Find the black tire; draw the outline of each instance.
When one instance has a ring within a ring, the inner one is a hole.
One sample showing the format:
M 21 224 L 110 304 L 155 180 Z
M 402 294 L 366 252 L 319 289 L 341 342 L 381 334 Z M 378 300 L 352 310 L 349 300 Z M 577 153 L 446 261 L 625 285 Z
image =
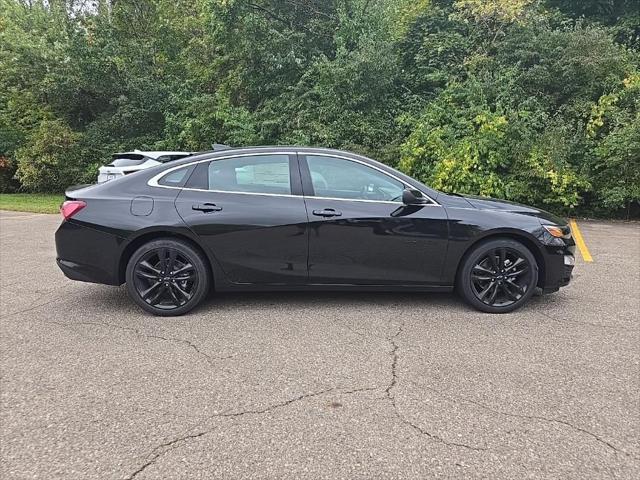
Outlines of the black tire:
M 507 238 L 490 240 L 477 245 L 465 258 L 458 275 L 457 286 L 459 291 L 468 304 L 481 311 L 489 313 L 505 313 L 510 312 L 524 305 L 535 292 L 538 279 L 538 266 L 535 258 L 528 248 L 519 242 Z
M 129 260 L 126 270 L 126 285 L 129 296 L 144 310 L 158 316 L 175 316 L 185 314 L 201 303 L 210 290 L 211 280 L 207 261 L 203 254 L 189 243 L 181 240 L 165 238 L 153 240 L 143 245 L 135 251 Z

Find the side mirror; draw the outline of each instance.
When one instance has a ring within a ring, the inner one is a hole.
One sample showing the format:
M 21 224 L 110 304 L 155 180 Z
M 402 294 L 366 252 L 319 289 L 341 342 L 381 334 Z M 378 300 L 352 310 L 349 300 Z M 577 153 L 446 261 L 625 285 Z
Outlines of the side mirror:
M 405 188 L 402 195 L 402 202 L 406 205 L 420 205 L 428 203 L 428 201 L 419 190 L 414 189 L 410 188 Z

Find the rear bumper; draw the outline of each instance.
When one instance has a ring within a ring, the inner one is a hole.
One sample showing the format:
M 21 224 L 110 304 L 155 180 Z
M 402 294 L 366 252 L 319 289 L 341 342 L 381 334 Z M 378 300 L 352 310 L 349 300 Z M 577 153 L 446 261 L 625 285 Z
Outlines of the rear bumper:
M 58 266 L 67 277 L 73 280 L 112 285 L 120 285 L 119 274 L 119 252 L 123 239 L 113 234 L 83 225 L 72 220 L 62 222 L 55 235 Z
M 111 285 L 114 284 L 113 277 L 110 273 L 102 270 L 91 265 L 81 264 L 59 258 L 57 258 L 57 262 L 58 266 L 62 271 L 66 277 L 72 280 L 94 283 L 107 284 Z

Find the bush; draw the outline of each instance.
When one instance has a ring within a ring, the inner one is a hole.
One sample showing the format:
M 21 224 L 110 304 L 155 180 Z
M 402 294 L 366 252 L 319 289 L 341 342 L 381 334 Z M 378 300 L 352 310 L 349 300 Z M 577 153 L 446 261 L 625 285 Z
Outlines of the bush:
M 79 146 L 81 134 L 74 132 L 60 120 L 48 120 L 42 122 L 38 127 L 29 137 L 26 145 L 16 152 L 17 166 L 16 176 L 25 191 L 36 192 L 60 192 L 70 185 L 83 178 L 84 174 L 81 164 Z
M 450 86 L 426 109 L 403 147 L 401 169 L 438 189 L 448 192 L 466 193 L 497 197 L 565 210 L 577 205 L 581 192 L 589 185 L 568 162 L 567 133 L 558 127 L 545 129 L 535 125 L 540 119 L 532 112 L 492 106 L 485 101 L 481 86 L 473 79 L 463 84 Z
M 633 203 L 638 204 L 640 200 L 640 74 L 634 74 L 624 80 L 615 91 L 601 97 L 592 112 L 588 127 L 588 135 L 593 141 L 594 155 L 587 168 L 594 184 L 595 196 L 594 209 L 600 213 L 625 208 L 629 211 Z
M 8 157 L 0 156 L 0 193 L 12 193 L 18 190 L 19 184 L 14 177 L 16 168 Z

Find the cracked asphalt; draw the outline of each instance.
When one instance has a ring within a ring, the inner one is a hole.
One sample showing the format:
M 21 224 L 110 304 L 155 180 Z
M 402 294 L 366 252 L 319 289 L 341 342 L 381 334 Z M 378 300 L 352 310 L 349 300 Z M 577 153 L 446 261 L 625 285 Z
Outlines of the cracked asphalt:
M 60 221 L 59 216 L 0 212 L 0 394 L 0 477 L 4 479 L 178 479 L 294 478 L 298 479 L 551 478 L 640 478 L 640 226 L 636 223 L 578 222 L 595 262 L 585 263 L 578 259 L 573 283 L 558 293 L 533 299 L 523 310 L 496 317 L 473 311 L 454 296 L 429 294 L 309 293 L 253 293 L 217 295 L 190 315 L 176 318 L 152 317 L 142 312 L 127 298 L 125 289 L 68 281 L 56 267 L 53 234 Z

